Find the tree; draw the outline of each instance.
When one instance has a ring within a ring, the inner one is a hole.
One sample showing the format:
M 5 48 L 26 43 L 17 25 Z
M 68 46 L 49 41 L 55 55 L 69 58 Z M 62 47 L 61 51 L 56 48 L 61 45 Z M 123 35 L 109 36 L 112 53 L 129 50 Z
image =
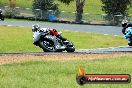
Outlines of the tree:
M 48 13 L 49 10 L 53 10 L 55 13 L 55 11 L 58 12 L 58 8 L 57 4 L 54 3 L 54 0 L 33 0 L 33 11 L 36 16 L 41 17 L 41 19 L 46 19 L 49 14 Z
M 9 4 L 10 8 L 13 8 L 13 10 L 16 6 L 16 0 L 9 0 Z
M 85 0 L 76 0 L 76 17 L 75 21 L 78 23 L 81 23 L 82 22 L 83 8 L 85 4 Z M 70 4 L 68 3 L 70 3 L 75 0 L 58 0 L 60 1 L 68 5 Z
M 128 10 L 130 6 L 132 0 L 101 0 L 103 5 L 102 8 L 103 12 L 104 10 L 107 15 L 106 19 L 107 17 L 107 21 L 108 19 L 111 23 L 118 24 L 120 21 L 121 17 L 124 18 L 126 16 L 128 16 Z
M 8 0 L 9 2 L 9 8 L 7 5 L 5 10 L 4 13 L 5 17 L 9 17 L 10 18 L 15 17 L 15 16 L 20 14 L 20 12 L 16 10 L 16 0 Z

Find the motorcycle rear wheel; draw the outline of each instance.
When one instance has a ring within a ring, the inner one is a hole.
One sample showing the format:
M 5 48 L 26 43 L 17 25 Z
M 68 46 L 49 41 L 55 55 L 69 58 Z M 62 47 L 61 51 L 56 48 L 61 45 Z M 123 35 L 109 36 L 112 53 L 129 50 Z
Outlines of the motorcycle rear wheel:
M 42 48 L 44 52 L 56 52 L 56 50 L 54 46 L 54 43 L 52 41 L 48 40 L 43 40 L 45 41 L 40 41 L 39 44 L 40 48 Z

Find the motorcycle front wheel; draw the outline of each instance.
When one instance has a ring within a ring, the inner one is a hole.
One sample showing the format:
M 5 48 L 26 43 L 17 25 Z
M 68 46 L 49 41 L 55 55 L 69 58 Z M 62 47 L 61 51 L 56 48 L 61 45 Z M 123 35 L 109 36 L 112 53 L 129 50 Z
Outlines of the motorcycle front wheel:
M 4 16 L 2 15 L 0 15 L 0 18 L 3 22 L 4 20 Z
M 132 41 L 129 41 L 128 45 L 131 46 L 132 46 Z
M 2 21 L 4 21 L 4 18 L 1 18 Z
M 67 39 L 68 43 L 67 45 L 66 43 L 66 48 L 67 46 L 66 51 L 69 52 L 74 52 L 75 51 L 75 47 L 73 43 L 68 40 Z

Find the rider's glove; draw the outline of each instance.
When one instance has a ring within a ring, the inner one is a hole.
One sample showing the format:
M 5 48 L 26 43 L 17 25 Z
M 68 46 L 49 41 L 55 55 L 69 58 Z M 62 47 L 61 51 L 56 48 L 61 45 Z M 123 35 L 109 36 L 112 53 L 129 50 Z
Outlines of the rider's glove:
M 62 32 L 58 32 L 58 35 L 61 36 Z

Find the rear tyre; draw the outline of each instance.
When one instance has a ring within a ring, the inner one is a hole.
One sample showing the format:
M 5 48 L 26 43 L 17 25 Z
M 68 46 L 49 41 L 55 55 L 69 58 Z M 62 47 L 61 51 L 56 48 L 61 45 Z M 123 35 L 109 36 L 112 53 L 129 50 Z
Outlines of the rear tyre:
M 45 41 L 40 41 L 39 43 L 39 47 L 43 49 L 44 52 L 56 52 L 56 50 L 54 46 L 54 43 L 52 41 L 48 40 L 43 40 Z

